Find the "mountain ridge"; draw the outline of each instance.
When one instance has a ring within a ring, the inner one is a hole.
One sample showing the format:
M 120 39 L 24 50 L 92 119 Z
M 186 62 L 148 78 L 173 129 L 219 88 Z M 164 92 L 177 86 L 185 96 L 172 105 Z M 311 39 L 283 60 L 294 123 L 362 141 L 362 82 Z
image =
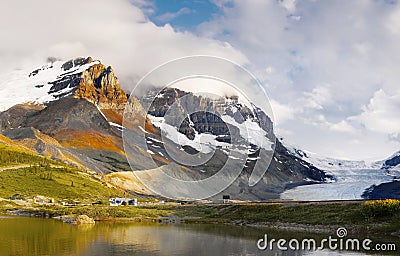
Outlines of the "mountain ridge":
M 89 58 L 76 58 L 70 61 L 53 63 L 25 77 L 25 86 L 31 86 L 30 90 L 39 90 L 43 95 L 32 93 L 30 101 L 36 104 L 24 104 L 12 107 L 0 113 L 0 132 L 14 138 L 19 141 L 29 139 L 31 149 L 42 154 L 58 151 L 63 155 L 68 155 L 64 161 L 101 173 L 107 173 L 121 171 L 129 171 L 132 167 L 127 164 L 126 157 L 133 159 L 133 167 L 138 170 L 149 168 L 143 156 L 151 151 L 151 156 L 159 165 L 168 165 L 170 160 L 159 139 L 163 128 L 148 116 L 162 117 L 166 110 L 165 106 L 170 106 L 175 102 L 179 102 L 179 109 L 194 110 L 193 106 L 202 106 L 211 112 L 219 109 L 222 114 L 212 115 L 204 113 L 192 113 L 180 125 L 172 119 L 165 122 L 185 137 L 189 143 L 183 147 L 183 151 L 197 151 L 196 144 L 199 145 L 196 136 L 206 136 L 218 144 L 229 143 L 231 138 L 226 127 L 236 134 L 236 138 L 249 142 L 251 147 L 244 151 L 247 159 L 245 167 L 239 178 L 224 192 L 245 200 L 262 200 L 270 198 L 278 198 L 280 193 L 286 189 L 297 185 L 330 181 L 333 177 L 324 173 L 321 169 L 293 154 L 279 140 L 275 141 L 272 120 L 254 105 L 240 105 L 232 96 L 214 101 L 196 96 L 189 92 L 175 91 L 175 93 L 188 96 L 185 102 L 167 93 L 155 99 L 148 114 L 144 110 L 146 104 L 143 100 L 132 97 L 128 100 L 126 93 L 122 90 L 112 68 L 104 65 Z M 216 157 L 203 169 L 181 166 L 177 169 L 171 169 L 173 175 L 203 178 L 213 172 L 228 157 L 223 148 L 217 148 Z M 257 156 L 263 147 L 275 147 L 275 152 L 268 170 L 260 182 L 253 187 L 248 186 L 249 177 L 256 161 L 265 161 Z M 145 132 L 149 149 L 146 151 L 133 145 L 133 155 L 126 155 L 123 148 L 121 134 L 124 129 L 128 129 L 136 133 Z M 135 114 L 129 117 L 133 119 L 132 127 L 122 127 L 123 112 L 126 107 L 133 109 Z M 246 136 L 243 129 L 250 124 L 252 136 Z M 41 139 L 40 133 L 53 138 L 57 143 L 53 142 L 49 139 Z M 18 101 L 22 98 L 17 98 L 14 103 L 25 103 Z M 55 74 L 55 68 L 60 74 Z M 53 75 L 43 75 L 47 72 Z M 175 145 L 179 148 L 183 145 Z
M 306 150 L 301 149 L 297 146 L 292 145 L 281 139 L 284 145 L 290 152 L 292 154 L 312 164 L 318 168 L 324 170 L 328 171 L 332 171 L 354 169 L 379 169 L 396 170 L 400 170 L 400 151 L 396 152 L 389 157 L 383 160 L 376 161 L 354 160 L 343 159 L 323 156 L 317 154 Z

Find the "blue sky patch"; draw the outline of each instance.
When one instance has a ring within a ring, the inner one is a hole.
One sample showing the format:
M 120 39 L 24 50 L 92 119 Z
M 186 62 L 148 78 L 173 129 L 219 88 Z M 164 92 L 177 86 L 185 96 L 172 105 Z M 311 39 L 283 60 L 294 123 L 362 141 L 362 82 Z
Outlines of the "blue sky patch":
M 152 2 L 154 6 L 154 13 L 149 14 L 149 19 L 157 25 L 162 26 L 166 24 L 171 24 L 175 28 L 179 30 L 192 30 L 198 25 L 204 22 L 209 20 L 216 14 L 220 12 L 220 10 L 215 4 L 210 1 L 206 0 L 183 1 L 175 0 L 154 0 Z

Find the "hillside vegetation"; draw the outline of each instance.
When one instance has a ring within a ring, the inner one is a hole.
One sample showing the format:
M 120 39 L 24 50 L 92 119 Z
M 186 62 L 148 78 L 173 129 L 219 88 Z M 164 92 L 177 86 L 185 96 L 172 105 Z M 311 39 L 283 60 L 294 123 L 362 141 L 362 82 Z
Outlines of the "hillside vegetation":
M 10 198 L 14 195 L 18 194 L 21 199 L 26 199 L 34 197 L 38 195 L 49 197 L 66 202 L 75 201 L 84 201 L 89 202 L 101 200 L 106 201 L 111 197 L 123 195 L 123 191 L 108 187 L 88 174 L 82 173 L 75 169 L 66 167 L 52 167 L 48 165 L 36 165 L 30 167 L 8 170 L 0 172 L 0 197 L 5 198 Z
M 19 199 L 31 199 L 38 195 L 51 198 L 62 201 L 86 201 L 88 202 L 101 200 L 108 201 L 109 197 L 125 195 L 123 191 L 115 188 L 111 188 L 94 176 L 63 164 L 35 154 L 21 148 L 15 146 L 4 144 L 0 144 L 0 198 L 9 199 L 17 194 Z
M 0 167 L 5 167 L 12 166 L 23 165 L 30 164 L 28 165 L 49 164 L 59 164 L 59 163 L 29 152 L 29 151 L 3 144 L 0 144 Z
M 185 220 L 186 222 L 276 226 L 282 225 L 291 227 L 299 224 L 308 226 L 321 225 L 330 227 L 345 226 L 362 233 L 400 234 L 400 200 L 386 200 L 362 202 L 334 203 L 293 204 L 289 203 L 208 205 L 191 204 L 182 206 L 175 203 L 162 204 L 151 198 L 140 198 L 141 202 L 148 201 L 141 206 L 137 207 L 111 207 L 106 203 L 110 197 L 122 197 L 127 196 L 124 190 L 112 187 L 103 181 L 99 175 L 82 172 L 76 169 L 35 154 L 21 148 L 8 143 L 0 144 L 0 212 L 6 213 L 12 211 L 43 216 L 54 216 L 66 214 L 85 214 L 99 220 L 119 218 L 128 218 L 141 221 L 159 219 L 163 217 L 171 216 Z M 34 200 L 39 196 L 43 198 L 52 198 L 51 203 L 38 203 Z M 115 181 L 120 184 L 123 177 L 119 176 Z M 90 203 L 100 201 L 104 203 L 100 205 L 94 205 Z M 63 202 L 69 204 L 65 206 L 56 202 Z

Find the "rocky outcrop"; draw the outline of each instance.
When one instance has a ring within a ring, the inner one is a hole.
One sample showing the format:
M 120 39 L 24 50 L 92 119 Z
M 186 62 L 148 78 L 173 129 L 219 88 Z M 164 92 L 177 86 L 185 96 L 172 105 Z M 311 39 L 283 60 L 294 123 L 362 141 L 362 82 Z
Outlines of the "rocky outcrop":
M 22 124 L 26 119 L 27 118 L 31 116 L 35 113 L 44 108 L 41 106 L 25 104 L 20 104 L 14 106 L 7 110 L 3 112 L 0 112 L 0 133 L 2 133 L 7 130 L 10 129 L 17 128 L 22 125 Z
M 100 108 L 108 109 L 112 108 L 123 109 L 127 101 L 127 94 L 120 88 L 118 79 L 115 75 L 114 70 L 109 66 L 105 66 L 99 61 L 95 61 L 90 57 L 86 58 L 78 58 L 65 62 L 61 67 L 62 71 L 67 71 L 57 78 L 57 80 L 50 82 L 51 86 L 48 94 L 56 95 L 55 98 L 62 98 L 71 95 L 76 98 L 83 98 L 98 106 Z M 72 71 L 74 67 L 87 65 L 87 68 L 82 71 L 77 73 Z
M 50 103 L 46 108 L 30 115 L 21 125 L 24 127 L 33 127 L 46 134 L 52 136 L 54 136 L 61 132 L 68 130 L 69 131 L 82 131 L 80 132 L 98 131 L 110 134 L 111 128 L 109 124 L 94 105 L 87 101 L 82 99 L 76 99 L 67 97 Z
M 367 199 L 400 199 L 400 181 L 398 180 L 394 180 L 394 181 L 377 185 L 373 185 L 367 189 L 366 190 L 362 195 L 362 198 Z
M 127 101 L 127 96 L 125 92 L 120 88 L 117 77 L 115 75 L 113 69 L 109 66 L 107 67 L 100 63 L 92 66 L 81 74 L 79 83 L 73 97 L 80 98 L 84 98 L 98 106 L 102 109 L 106 109 L 115 108 L 119 109 L 124 108 Z
M 221 115 L 226 115 L 232 117 L 236 122 L 240 124 L 247 120 L 255 121 L 259 123 L 262 129 L 268 133 L 270 139 L 274 141 L 273 126 L 271 119 L 260 109 L 253 105 L 252 109 L 245 105 L 239 102 L 236 96 L 214 99 L 206 97 L 194 95 L 193 93 L 185 92 L 175 88 L 164 88 L 156 97 L 157 90 L 152 90 L 144 97 L 140 99 L 144 107 L 148 109 L 148 114 L 157 117 L 165 117 L 167 123 L 173 126 L 178 127 L 180 132 L 184 134 L 190 139 L 194 139 L 195 130 L 199 133 L 210 133 L 219 136 L 229 136 L 229 131 L 236 134 L 240 132 L 237 127 L 224 123 L 221 118 Z M 180 116 L 188 116 L 182 121 Z M 171 108 L 174 104 L 176 106 Z
M 68 61 L 63 64 L 61 68 L 65 71 L 71 70 L 73 67 L 80 66 L 94 62 L 92 61 L 94 60 L 90 57 L 84 58 L 80 58 L 80 57 Z
M 72 216 L 64 215 L 66 216 L 61 216 L 60 219 L 61 220 L 65 223 L 67 224 L 78 225 L 87 224 L 91 225 L 95 224 L 95 223 L 94 219 L 89 217 L 86 215 L 80 215 Z
M 383 168 L 388 169 L 395 167 L 400 165 L 400 151 L 399 151 L 388 159 L 384 161 Z

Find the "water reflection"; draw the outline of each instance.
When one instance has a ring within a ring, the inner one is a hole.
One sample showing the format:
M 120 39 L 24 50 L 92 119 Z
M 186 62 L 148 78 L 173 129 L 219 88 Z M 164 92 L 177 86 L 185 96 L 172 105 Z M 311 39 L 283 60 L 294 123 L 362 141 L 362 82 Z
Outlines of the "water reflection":
M 204 255 L 208 256 L 217 255 L 349 255 L 349 253 L 332 252 L 325 250 L 321 252 L 296 252 L 290 251 L 282 252 L 276 249 L 272 251 L 260 251 L 256 245 L 256 241 L 263 236 L 266 232 L 274 238 L 296 239 L 309 238 L 320 239 L 324 236 L 311 236 L 307 234 L 270 231 L 245 227 L 205 225 L 172 225 L 150 224 L 118 223 L 98 223 L 93 226 L 75 226 L 64 224 L 56 220 L 14 217 L 0 218 L 0 255 L 80 255 L 84 256 L 119 255 L 190 255 L 197 256 Z

